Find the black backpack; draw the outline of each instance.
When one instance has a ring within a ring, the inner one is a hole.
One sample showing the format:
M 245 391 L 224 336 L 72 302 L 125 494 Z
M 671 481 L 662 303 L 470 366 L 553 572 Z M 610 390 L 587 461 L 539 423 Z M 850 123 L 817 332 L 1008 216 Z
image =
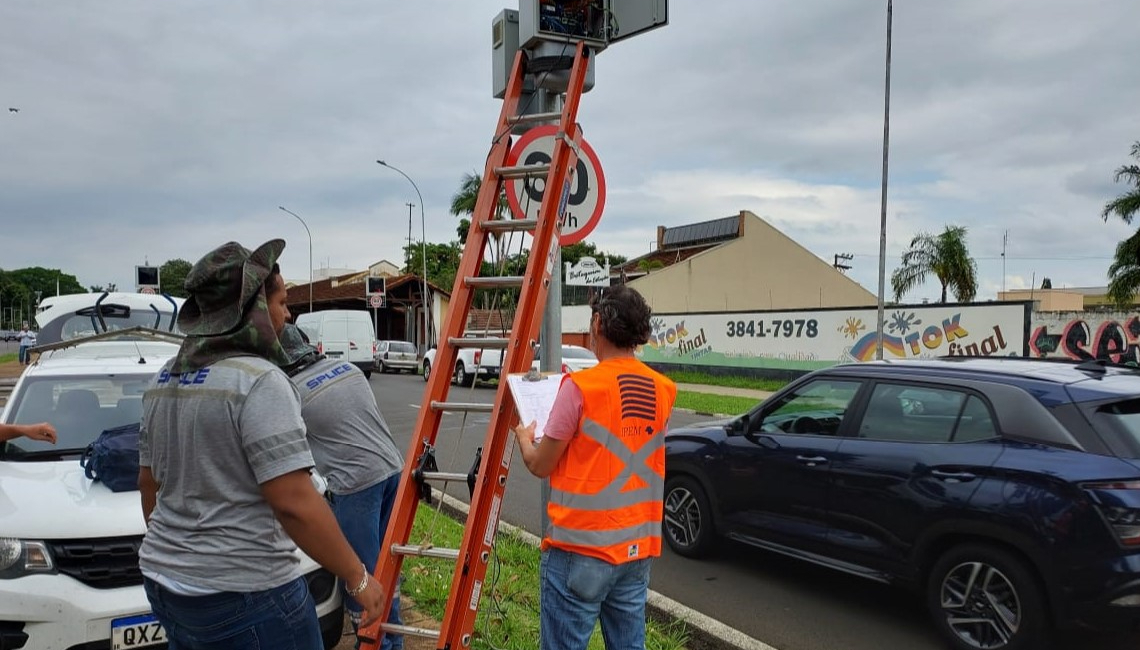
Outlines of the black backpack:
M 86 449 L 80 459 L 80 463 L 89 479 L 102 482 L 113 492 L 138 490 L 139 460 L 139 452 L 138 448 L 140 427 L 138 422 L 103 431 Z

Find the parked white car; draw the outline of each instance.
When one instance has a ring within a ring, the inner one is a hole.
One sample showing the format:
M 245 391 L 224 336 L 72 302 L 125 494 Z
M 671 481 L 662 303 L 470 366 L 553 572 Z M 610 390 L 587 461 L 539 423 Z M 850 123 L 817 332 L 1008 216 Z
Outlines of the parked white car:
M 138 648 L 165 644 L 165 636 L 152 614 L 142 584 L 137 555 L 145 530 L 138 491 L 114 493 L 102 484 L 87 479 L 78 461 L 83 451 L 104 430 L 140 420 L 142 395 L 153 374 L 178 350 L 176 344 L 156 341 L 111 341 L 87 341 L 66 349 L 48 351 L 22 374 L 0 416 L 1 423 L 51 422 L 57 428 L 57 445 L 19 438 L 0 445 L 0 648 L 31 650 L 60 650 L 68 648 Z M 320 618 L 326 649 L 336 646 L 342 634 L 343 608 L 336 578 L 297 550 Z
M 598 362 L 596 355 L 589 349 L 579 346 L 564 343 L 561 347 L 561 373 L 571 373 L 595 366 Z M 540 371 L 542 350 L 541 345 L 535 352 L 532 368 Z

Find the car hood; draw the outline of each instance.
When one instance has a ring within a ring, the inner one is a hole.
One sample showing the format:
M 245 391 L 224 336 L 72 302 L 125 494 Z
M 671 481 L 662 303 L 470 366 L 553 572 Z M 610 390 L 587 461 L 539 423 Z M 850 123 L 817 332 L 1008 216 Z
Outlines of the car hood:
M 738 418 L 734 417 L 730 418 L 718 419 L 699 422 L 682 426 L 670 427 L 667 434 L 696 433 L 707 431 L 711 429 L 722 429 Z
M 54 462 L 0 462 L 0 517 L 4 535 L 26 539 L 65 539 L 141 535 L 145 532 L 139 491 L 114 492 L 101 483 L 95 483 L 87 478 L 77 460 Z

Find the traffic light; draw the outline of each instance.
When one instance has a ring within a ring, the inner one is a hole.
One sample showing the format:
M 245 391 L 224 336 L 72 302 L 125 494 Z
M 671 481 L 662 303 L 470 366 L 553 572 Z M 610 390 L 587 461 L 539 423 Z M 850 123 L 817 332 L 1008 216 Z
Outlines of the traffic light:
M 384 294 L 386 291 L 385 277 L 368 276 L 366 284 L 366 297 L 375 294 Z

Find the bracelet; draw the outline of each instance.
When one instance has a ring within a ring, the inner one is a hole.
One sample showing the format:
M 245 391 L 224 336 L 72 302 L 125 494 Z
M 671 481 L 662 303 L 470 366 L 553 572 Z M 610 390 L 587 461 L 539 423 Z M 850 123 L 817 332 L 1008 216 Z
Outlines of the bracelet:
M 366 589 L 368 585 L 370 575 L 365 565 L 362 562 L 361 566 L 363 571 L 362 579 L 355 589 L 346 589 L 347 594 L 352 597 L 356 597 Z

